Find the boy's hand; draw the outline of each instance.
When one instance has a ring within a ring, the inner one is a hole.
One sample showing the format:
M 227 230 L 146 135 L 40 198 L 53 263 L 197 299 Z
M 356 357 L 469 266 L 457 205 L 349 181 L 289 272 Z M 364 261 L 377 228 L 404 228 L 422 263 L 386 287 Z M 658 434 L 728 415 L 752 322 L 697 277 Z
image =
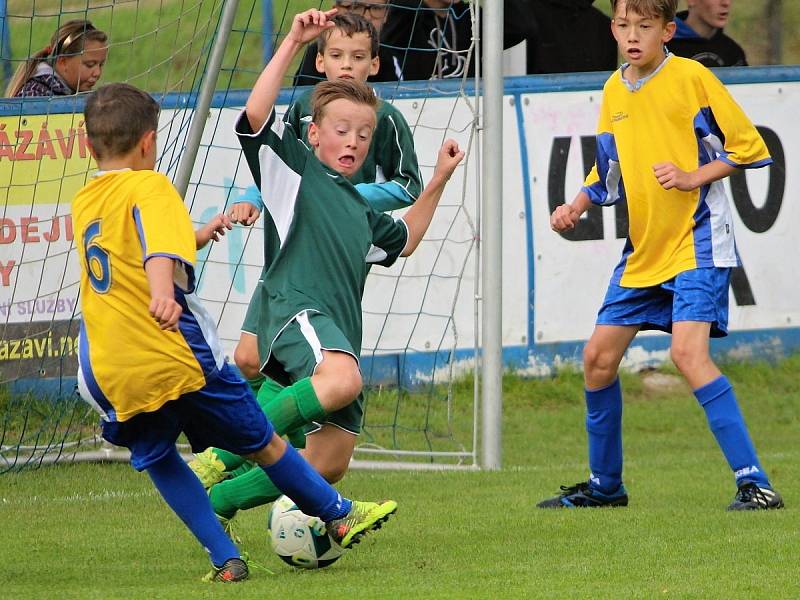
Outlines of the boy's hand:
M 457 166 L 463 159 L 465 155 L 464 151 L 460 150 L 457 142 L 451 139 L 447 139 L 439 151 L 433 177 L 438 177 L 443 178 L 446 182 L 451 177 Z
M 204 247 L 210 240 L 219 241 L 221 237 L 225 235 L 225 230 L 231 230 L 233 226 L 230 218 L 226 215 L 221 213 L 214 216 L 208 223 L 201 227 L 196 232 L 196 245 L 198 249 Z
M 334 8 L 327 11 L 321 11 L 314 8 L 298 14 L 294 17 L 290 31 L 287 35 L 287 39 L 299 44 L 303 45 L 317 38 L 322 31 L 335 25 L 329 19 L 337 13 L 337 9 Z
M 691 191 L 699 187 L 695 183 L 691 174 L 684 171 L 671 162 L 664 162 L 653 165 L 653 171 L 655 176 L 662 187 L 666 190 L 675 188 L 681 191 Z
M 559 233 L 562 233 L 574 229 L 580 217 L 580 213 L 570 204 L 562 204 L 554 210 L 550 218 L 551 229 Z
M 248 202 L 239 202 L 233 204 L 228 214 L 232 222 L 247 226 L 252 225 L 257 220 L 260 215 L 260 210 L 254 205 Z
M 159 325 L 162 330 L 178 331 L 178 325 L 179 319 L 182 313 L 182 308 L 178 302 L 173 297 L 167 296 L 158 296 L 152 298 L 149 307 L 149 311 Z

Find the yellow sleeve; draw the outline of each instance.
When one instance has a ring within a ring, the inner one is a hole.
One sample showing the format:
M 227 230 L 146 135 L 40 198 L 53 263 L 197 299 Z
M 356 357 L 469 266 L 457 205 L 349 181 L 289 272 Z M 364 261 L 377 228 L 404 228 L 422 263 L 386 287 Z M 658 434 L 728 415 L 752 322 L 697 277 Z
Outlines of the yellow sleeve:
M 714 118 L 708 120 L 713 133 L 715 127 L 724 147 L 717 157 L 732 166 L 743 168 L 756 168 L 771 164 L 772 160 L 763 138 L 739 105 L 735 101 L 727 89 L 712 72 L 702 67 L 700 79 L 705 100 Z
M 166 256 L 184 263 L 191 282 L 196 258 L 196 240 L 190 216 L 181 198 L 168 179 L 162 174 L 155 173 L 144 181 L 136 195 L 133 207 L 133 213 L 142 247 L 143 263 L 155 256 Z

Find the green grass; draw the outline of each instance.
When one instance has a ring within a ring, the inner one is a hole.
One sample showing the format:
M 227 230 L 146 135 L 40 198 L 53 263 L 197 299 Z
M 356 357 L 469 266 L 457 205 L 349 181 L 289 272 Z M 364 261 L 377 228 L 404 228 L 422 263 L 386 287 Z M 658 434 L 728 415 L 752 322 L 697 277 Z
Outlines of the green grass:
M 265 532 L 266 507 L 245 512 L 237 518 L 246 550 L 275 574 L 255 570 L 251 581 L 238 586 L 207 586 L 196 581 L 208 566 L 203 552 L 154 492 L 147 478 L 124 465 L 66 465 L 0 476 L 0 587 L 3 598 L 48 598 L 370 598 L 738 598 L 753 595 L 792 598 L 800 596 L 797 575 L 800 481 L 796 390 L 800 356 L 774 364 L 735 364 L 724 367 L 734 383 L 764 464 L 788 503 L 786 511 L 731 515 L 723 510 L 733 495 L 732 476 L 706 427 L 702 412 L 683 385 L 653 391 L 638 374 L 624 376 L 626 476 L 632 503 L 626 510 L 542 511 L 532 509 L 535 502 L 586 475 L 580 374 L 571 372 L 540 380 L 505 379 L 503 472 L 351 472 L 340 487 L 345 494 L 366 498 L 394 497 L 401 503 L 399 514 L 378 534 L 325 571 L 295 572 L 269 553 Z

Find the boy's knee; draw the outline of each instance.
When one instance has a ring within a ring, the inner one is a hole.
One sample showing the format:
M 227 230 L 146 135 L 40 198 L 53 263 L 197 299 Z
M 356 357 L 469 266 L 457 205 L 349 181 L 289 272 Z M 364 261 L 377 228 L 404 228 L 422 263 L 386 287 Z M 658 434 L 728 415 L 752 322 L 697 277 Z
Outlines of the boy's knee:
M 705 356 L 686 345 L 678 344 L 673 343 L 670 349 L 670 356 L 672 361 L 678 370 L 684 373 L 690 372 L 705 360 Z
M 322 466 L 319 472 L 322 477 L 329 483 L 334 484 L 342 480 L 347 472 L 349 464 L 349 460 L 342 463 L 336 463 L 332 462 Z
M 257 352 L 253 353 L 251 349 L 240 343 L 237 346 L 234 352 L 234 362 L 244 377 L 248 379 L 252 379 L 258 376 L 260 371 L 260 366 Z
M 326 357 L 319 366 L 314 376 L 314 386 L 318 391 L 318 395 L 328 411 L 337 410 L 348 405 L 356 399 L 361 392 L 363 384 L 361 374 L 356 361 L 349 355 L 341 353 L 326 353 Z
M 584 348 L 583 353 L 584 369 L 587 375 L 608 375 L 616 373 L 617 366 L 615 358 L 612 353 L 603 349 L 596 344 L 589 343 Z

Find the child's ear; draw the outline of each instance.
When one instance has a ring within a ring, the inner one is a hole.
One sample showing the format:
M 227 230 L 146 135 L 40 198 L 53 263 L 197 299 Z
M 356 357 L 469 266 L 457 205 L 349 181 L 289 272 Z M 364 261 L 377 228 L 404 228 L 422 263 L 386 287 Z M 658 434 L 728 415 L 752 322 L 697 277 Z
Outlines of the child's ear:
M 319 129 L 315 122 L 311 122 L 308 128 L 307 135 L 308 141 L 312 147 L 316 149 L 319 145 Z
M 664 34 L 662 35 L 662 39 L 663 43 L 667 43 L 672 39 L 675 34 L 677 25 L 674 21 L 670 21 L 670 22 L 666 24 Z
M 379 56 L 374 56 L 376 57 L 372 58 L 371 63 L 369 74 L 371 76 L 373 76 L 377 74 L 379 70 L 380 66 L 380 60 Z
M 325 74 L 324 61 L 323 56 L 322 54 L 318 52 L 316 56 L 315 65 L 317 72 L 321 74 Z
M 152 148 L 156 143 L 156 135 L 157 135 L 155 130 L 150 130 L 145 133 L 140 140 L 140 148 L 143 156 L 147 154 Z

